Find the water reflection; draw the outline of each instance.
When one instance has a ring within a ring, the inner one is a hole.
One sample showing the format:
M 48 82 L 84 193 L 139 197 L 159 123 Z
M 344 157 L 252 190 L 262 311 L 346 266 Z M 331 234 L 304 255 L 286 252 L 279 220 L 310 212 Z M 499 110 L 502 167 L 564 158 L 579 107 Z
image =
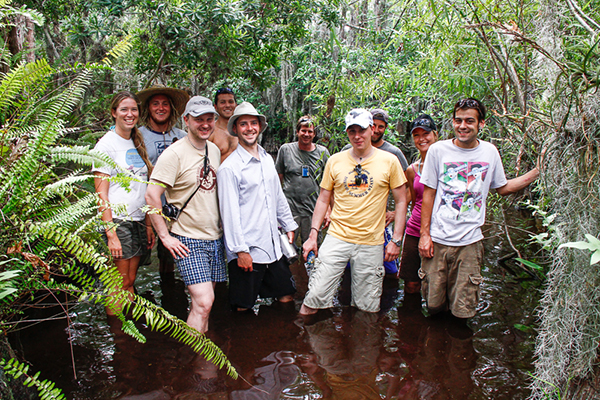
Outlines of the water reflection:
M 296 265 L 292 270 L 298 278 L 297 304 L 262 303 L 257 313 L 233 313 L 228 305 L 226 284 L 217 284 L 215 302 L 211 315 L 209 336 L 227 355 L 240 374 L 240 379 L 234 381 L 203 358 L 164 334 L 152 332 L 137 324 L 148 341 L 142 345 L 120 331 L 120 321 L 107 320 L 103 308 L 89 305 L 78 308 L 71 313 L 73 323 L 68 329 L 65 321 L 49 321 L 22 332 L 20 339 L 25 357 L 33 363 L 33 370 L 40 370 L 43 378 L 55 381 L 71 399 L 322 399 L 523 399 L 527 397 L 528 373 L 531 369 L 534 335 L 514 328 L 516 324 L 531 325 L 535 319 L 536 294 L 522 286 L 496 265 L 495 260 L 502 255 L 502 240 L 497 237 L 485 242 L 487 260 L 483 270 L 482 300 L 476 317 L 467 326 L 450 317 L 431 318 L 424 314 L 419 295 L 404 295 L 397 281 L 385 278 L 381 312 L 377 314 L 364 313 L 343 305 L 348 293 L 343 288 L 334 312 L 326 312 L 309 321 L 298 321 L 296 312 L 306 289 L 306 277 Z M 137 291 L 180 317 L 186 318 L 188 302 L 183 283 L 177 276 L 160 277 L 155 266 L 141 268 L 138 274 Z M 67 329 L 72 333 L 76 378 L 72 371 Z M 50 339 L 42 347 L 40 338 Z
M 379 399 L 379 389 L 377 385 L 377 377 L 380 371 L 378 362 L 379 354 L 383 349 L 382 332 L 377 322 L 378 315 L 357 310 L 348 309 L 339 317 L 333 317 L 304 326 L 309 344 L 313 352 L 299 357 L 301 366 L 319 388 L 325 398 L 338 399 Z

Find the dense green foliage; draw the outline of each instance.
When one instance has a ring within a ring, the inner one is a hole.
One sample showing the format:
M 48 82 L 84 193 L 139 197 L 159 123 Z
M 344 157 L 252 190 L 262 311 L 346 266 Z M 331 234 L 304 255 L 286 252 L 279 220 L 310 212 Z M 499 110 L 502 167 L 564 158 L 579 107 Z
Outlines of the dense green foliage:
M 548 278 L 541 307 L 533 397 L 540 398 L 551 393 L 566 393 L 573 378 L 589 378 L 595 373 L 600 325 L 600 274 L 589 266 L 589 254 L 576 249 L 557 248 L 561 243 L 582 241 L 585 234 L 598 235 L 600 131 L 598 89 L 600 82 L 600 5 L 597 0 L 581 4 L 577 2 L 465 0 L 431 2 L 422 0 L 306 1 L 251 0 L 138 2 L 105 0 L 31 1 L 23 2 L 44 16 L 31 14 L 40 25 L 35 30 L 35 42 L 3 57 L 8 67 L 0 91 L 13 102 L 0 102 L 0 120 L 16 127 L 1 136 L 3 159 L 15 164 L 11 174 L 3 164 L 0 202 L 12 225 L 2 225 L 2 237 L 11 239 L 2 250 L 21 241 L 31 244 L 44 264 L 35 265 L 21 254 L 0 261 L 0 297 L 14 298 L 13 283 L 21 279 L 13 265 L 29 265 L 43 278 L 43 265 L 56 266 L 43 257 L 72 261 L 73 253 L 55 249 L 43 232 L 49 222 L 61 224 L 56 233 L 76 232 L 90 246 L 92 221 L 82 228 L 71 217 L 93 206 L 93 198 L 85 190 L 85 174 L 57 175 L 56 168 L 62 160 L 88 165 L 91 157 L 84 149 L 50 146 L 80 142 L 92 144 L 100 127 L 106 127 L 104 100 L 119 88 L 139 89 L 158 82 L 210 97 L 216 87 L 231 86 L 241 99 L 251 101 L 268 116 L 271 129 L 262 141 L 268 150 L 275 150 L 278 144 L 292 139 L 294 122 L 299 115 L 310 113 L 318 116 L 320 140 L 334 150 L 344 144 L 343 116 L 351 107 L 385 107 L 397 124 L 388 130 L 388 139 L 410 154 L 405 124 L 421 112 L 429 112 L 442 125 L 442 136 L 449 134 L 449 113 L 455 100 L 469 96 L 481 98 L 490 109 L 487 127 L 481 134 L 499 147 L 509 175 L 514 176 L 532 167 L 543 149 L 547 149 L 534 207 L 550 219 L 543 241 L 547 257 L 534 260 L 545 266 Z M 90 62 L 99 62 L 123 37 L 131 41 L 131 50 L 115 58 L 111 67 L 85 68 L 85 74 L 72 75 Z M 37 104 L 35 109 L 15 92 L 7 93 L 5 87 L 13 80 L 24 80 Z M 71 114 L 48 107 L 62 95 L 65 83 L 79 88 L 78 96 L 61 99 Z M 23 65 L 21 60 L 32 52 L 40 61 Z M 79 208 L 71 213 L 55 212 L 65 205 Z M 59 206 L 39 208 L 52 199 Z M 16 187 L 24 177 L 30 185 Z M 15 221 L 14 213 L 28 218 Z
M 5 335 L 20 316 L 19 307 L 40 292 L 62 292 L 79 301 L 93 302 L 110 308 L 123 323 L 122 330 L 143 343 L 146 339 L 127 315 L 148 325 L 151 329 L 164 332 L 186 344 L 236 377 L 236 372 L 221 351 L 205 336 L 159 307 L 136 295 L 123 291 L 121 275 L 104 254 L 106 250 L 99 236 L 99 229 L 102 225 L 97 209 L 98 197 L 89 186 L 93 176 L 88 172 L 92 164 L 118 167 L 110 158 L 83 145 L 72 146 L 61 143 L 62 138 L 74 132 L 67 120 L 80 105 L 94 72 L 106 70 L 111 58 L 122 57 L 131 46 L 124 42 L 111 49 L 103 63 L 56 70 L 44 58 L 33 62 L 19 62 L 0 75 L 0 184 L 0 331 Z M 25 385 L 36 385 L 42 398 L 61 398 L 50 382 L 38 380 L 38 373 L 25 379 Z M 28 369 L 14 360 L 0 360 L 6 374 L 18 377 Z M 126 170 L 113 179 L 126 186 L 135 178 Z M 1 11 L 11 16 L 18 14 L 6 6 Z M 125 304 L 123 309 L 114 309 L 117 303 Z

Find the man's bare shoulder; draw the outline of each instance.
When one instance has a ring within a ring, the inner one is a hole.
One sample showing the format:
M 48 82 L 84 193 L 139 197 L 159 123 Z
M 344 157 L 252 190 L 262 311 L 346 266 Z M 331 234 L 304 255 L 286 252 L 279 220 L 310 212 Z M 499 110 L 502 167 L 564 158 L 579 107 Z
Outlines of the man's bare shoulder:
M 215 127 L 215 129 L 209 140 L 214 143 L 218 147 L 221 152 L 221 161 L 223 161 L 237 148 L 238 142 L 238 138 L 231 135 L 226 130 Z

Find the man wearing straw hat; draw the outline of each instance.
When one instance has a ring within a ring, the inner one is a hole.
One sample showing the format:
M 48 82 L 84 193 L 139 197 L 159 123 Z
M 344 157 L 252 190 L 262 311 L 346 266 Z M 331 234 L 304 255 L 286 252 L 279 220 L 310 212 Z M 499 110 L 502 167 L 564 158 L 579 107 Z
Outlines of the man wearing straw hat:
M 186 136 L 186 132 L 175 126 L 187 103 L 189 96 L 185 91 L 160 85 L 156 85 L 137 93 L 141 106 L 141 120 L 144 126 L 139 128 L 144 138 L 145 144 L 150 162 L 155 165 L 158 158 L 171 144 Z M 161 274 L 174 272 L 174 261 L 170 252 L 164 248 L 162 242 L 158 239 L 157 252 L 159 260 L 159 270 Z
M 239 138 L 239 144 L 235 151 L 222 163 L 217 172 L 219 203 L 223 225 L 229 273 L 229 293 L 231 306 L 238 311 L 244 311 L 253 307 L 259 294 L 262 298 L 277 298 L 281 303 L 292 302 L 295 291 L 295 285 L 288 263 L 282 253 L 278 224 L 286 232 L 289 243 L 292 243 L 294 232 L 298 227 L 291 213 L 287 200 L 283 193 L 273 159 L 258 143 L 258 137 L 267 127 L 266 118 L 257 112 L 253 105 L 244 101 L 235 110 L 228 123 L 228 132 Z

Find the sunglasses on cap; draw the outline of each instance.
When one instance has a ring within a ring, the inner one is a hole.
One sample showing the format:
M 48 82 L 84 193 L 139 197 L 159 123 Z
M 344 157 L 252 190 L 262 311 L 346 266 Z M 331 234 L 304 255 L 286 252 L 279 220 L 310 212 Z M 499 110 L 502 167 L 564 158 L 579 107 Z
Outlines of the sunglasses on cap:
M 356 173 L 355 180 L 355 184 L 356 186 L 360 186 L 364 183 L 367 183 L 365 177 L 363 177 L 362 171 L 362 167 L 360 163 L 355 166 L 354 171 Z
M 479 102 L 475 101 L 477 100 L 469 99 L 462 99 L 457 103 L 457 107 L 460 108 L 464 107 L 473 108 L 478 108 L 480 107 Z
M 216 91 L 216 95 L 225 94 L 234 94 L 232 89 L 228 88 L 221 88 Z

